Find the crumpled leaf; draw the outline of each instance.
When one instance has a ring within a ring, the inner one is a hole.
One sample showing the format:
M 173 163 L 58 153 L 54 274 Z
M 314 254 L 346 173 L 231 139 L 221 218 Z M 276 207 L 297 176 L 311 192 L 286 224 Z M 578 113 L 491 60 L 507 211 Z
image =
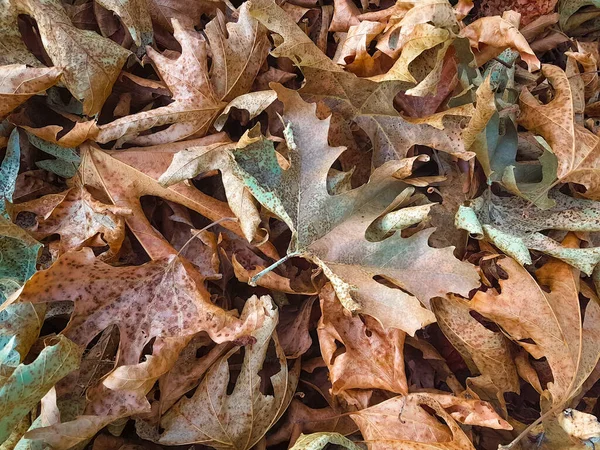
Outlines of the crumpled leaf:
M 381 214 L 405 186 L 389 176 L 402 168 L 410 168 L 415 158 L 388 162 L 372 174 L 370 182 L 358 188 L 333 196 L 327 194 L 326 177 L 331 165 L 344 149 L 327 146 L 328 119 L 320 120 L 314 116 L 314 106 L 303 102 L 296 92 L 274 86 L 284 104 L 285 135 L 290 155 L 290 168 L 284 171 L 279 164 L 273 148 L 239 149 L 233 153 L 241 170 L 240 175 L 257 200 L 280 217 L 292 229 L 292 238 L 288 254 L 305 255 L 320 265 L 331 281 L 340 300 L 350 310 L 368 314 L 378 319 L 384 326 L 402 329 L 412 335 L 416 330 L 433 321 L 433 314 L 421 307 L 417 298 L 426 304 L 431 297 L 445 294 L 450 291 L 461 291 L 465 296 L 469 289 L 477 285 L 477 277 L 472 267 L 455 259 L 450 248 L 436 250 L 427 246 L 427 239 L 433 230 L 421 232 L 405 240 L 398 233 L 382 242 L 369 242 L 364 238 L 367 227 Z M 381 276 L 409 291 L 413 296 L 374 281 L 373 276 Z M 419 261 L 405 253 L 423 256 Z M 428 273 L 436 274 L 425 282 Z
M 562 405 L 577 393 L 582 384 L 596 365 L 600 356 L 600 349 L 596 340 L 600 331 L 598 319 L 600 312 L 600 305 L 593 301 L 588 304 L 584 314 L 579 305 L 579 271 L 559 260 L 552 259 L 537 270 L 535 279 L 515 261 L 509 258 L 500 259 L 497 263 L 508 275 L 508 280 L 499 280 L 500 290 L 492 289 L 477 292 L 470 304 L 471 308 L 485 317 L 498 323 L 506 333 L 536 359 L 545 357 L 552 370 L 554 380 L 547 387 L 552 396 L 553 405 Z M 575 247 L 579 240 L 570 234 L 563 243 L 568 247 Z M 529 300 L 527 305 L 520 300 L 525 297 Z M 549 291 L 543 290 L 541 286 L 546 287 Z
M 541 66 L 538 59 L 526 40 L 516 27 L 510 22 L 499 16 L 482 17 L 473 22 L 461 30 L 460 35 L 469 39 L 472 48 L 480 49 L 480 44 L 484 44 L 498 49 L 497 54 L 508 48 L 518 51 L 522 60 L 526 62 L 530 71 L 534 71 L 539 70 Z M 478 60 L 478 65 L 485 63 L 485 60 Z
M 460 137 L 466 117 L 472 114 L 472 107 L 451 109 L 432 117 L 415 121 L 411 121 L 397 113 L 392 104 L 393 96 L 408 84 L 396 81 L 376 82 L 359 78 L 343 71 L 324 54 L 279 7 L 269 0 L 249 0 L 251 14 L 271 30 L 283 36 L 284 40 L 271 53 L 275 56 L 289 58 L 302 68 L 306 81 L 300 92 L 309 101 L 324 101 L 333 111 L 341 114 L 346 120 L 354 120 L 369 134 L 375 149 L 373 162 L 376 167 L 391 159 L 400 159 L 406 157 L 409 148 L 416 144 L 427 145 L 452 154 L 463 159 L 470 159 L 473 155 L 465 150 Z
M 30 15 L 36 20 L 44 47 L 48 55 L 56 67 L 62 68 L 62 80 L 75 98 L 83 102 L 83 112 L 87 115 L 94 115 L 99 112 L 130 53 L 110 40 L 91 31 L 81 30 L 72 25 L 71 21 L 58 0 L 17 0 L 17 7 L 20 12 Z
M 550 192 L 549 197 L 556 204 L 552 208 L 544 210 L 535 207 L 525 200 L 517 197 L 499 197 L 490 193 L 473 200 L 469 206 L 461 206 L 456 215 L 456 227 L 467 231 L 476 239 L 485 239 L 491 242 L 522 265 L 532 264 L 532 260 L 528 249 L 540 251 L 569 263 L 589 275 L 600 260 L 600 247 L 582 248 L 566 248 L 552 238 L 540 233 L 545 230 L 584 231 L 600 231 L 600 214 L 594 201 L 572 198 L 555 190 Z
M 9 295 L 18 290 L 36 271 L 36 264 L 39 251 L 43 246 L 28 234 L 24 230 L 3 217 L 0 217 L 0 252 L 2 256 L 2 263 L 0 266 L 0 305 L 7 299 Z
M 112 267 L 96 259 L 91 249 L 85 248 L 79 251 L 67 253 L 61 257 L 47 270 L 38 272 L 25 286 L 19 297 L 20 302 L 44 303 L 68 300 L 74 301 L 74 310 L 71 320 L 63 332 L 68 337 L 78 344 L 84 346 L 95 336 L 109 326 L 115 324 L 119 327 L 120 339 L 119 365 L 137 364 L 145 345 L 154 337 L 179 337 L 205 330 L 216 343 L 238 339 L 247 335 L 250 323 L 241 321 L 210 302 L 208 294 L 184 261 L 174 255 L 152 261 L 141 266 Z
M 543 106 L 526 88 L 522 90 L 519 103 L 521 111 L 519 118 L 519 124 L 531 131 L 540 134 L 546 141 L 558 160 L 556 176 L 561 183 L 572 182 L 583 184 L 587 189 L 586 196 L 596 200 L 600 199 L 600 172 L 598 168 L 598 161 L 600 157 L 600 138 L 580 125 L 575 123 L 574 116 L 574 95 L 568 78 L 564 71 L 558 67 L 551 65 L 543 65 L 542 72 L 554 89 L 555 93 L 554 98 L 548 103 Z
M 13 427 L 17 425 L 23 416 L 31 410 L 53 385 L 70 372 L 78 368 L 81 354 L 79 347 L 61 334 L 47 346 L 31 364 L 18 366 L 7 380 L 0 384 L 0 443 L 7 439 Z
M 290 450 L 320 450 L 324 448 L 329 444 L 341 446 L 349 450 L 359 450 L 362 448 L 339 433 L 323 432 L 319 433 L 314 433 L 307 435 L 301 434 L 294 445 Z
M 156 442 L 167 445 L 177 445 L 187 443 L 202 443 L 218 449 L 234 449 L 247 450 L 253 447 L 284 412 L 291 399 L 297 383 L 299 366 L 288 370 L 285 356 L 278 342 L 275 329 L 278 319 L 278 313 L 269 297 L 264 296 L 259 299 L 255 297 L 247 301 L 247 305 L 256 302 L 263 308 L 266 315 L 263 325 L 252 332 L 255 342 L 246 347 L 242 366 L 233 391 L 229 396 L 226 391 L 229 380 L 229 372 L 228 359 L 240 348 L 234 348 L 212 366 L 192 398 L 188 399 L 184 397 L 162 418 L 161 425 L 165 430 Z M 258 373 L 263 366 L 271 340 L 274 343 L 279 370 L 269 379 L 274 394 L 263 394 L 260 389 L 261 379 Z M 203 414 L 207 405 L 211 405 L 209 414 Z M 245 320 L 244 312 L 240 320 Z
M 489 330 L 470 315 L 470 307 L 468 303 L 455 297 L 451 296 L 445 299 L 437 298 L 432 300 L 432 309 L 436 316 L 437 322 L 444 334 L 461 355 L 473 375 L 480 374 L 480 377 L 468 379 L 472 384 L 486 386 L 488 378 L 496 390 L 491 394 L 497 396 L 502 403 L 504 392 L 514 392 L 519 393 L 520 389 L 517 371 L 511 352 L 510 342 L 502 333 Z
M 34 95 L 43 92 L 50 87 L 57 83 L 62 73 L 60 69 L 56 67 L 48 68 L 39 68 L 27 67 L 21 64 L 8 65 L 0 66 L 0 118 L 4 117 L 9 113 Z
M 174 19 L 175 37 L 181 45 L 183 53 L 175 60 L 150 48 L 147 52 L 162 79 L 172 92 L 174 101 L 169 105 L 127 116 L 101 126 L 97 141 L 103 143 L 118 139 L 144 145 L 153 145 L 176 141 L 193 135 L 200 136 L 205 135 L 213 121 L 225 107 L 227 102 L 244 93 L 250 88 L 259 69 L 268 53 L 269 44 L 264 27 L 250 16 L 247 5 L 242 5 L 237 23 L 224 25 L 222 16 L 218 16 L 207 25 L 206 30 L 210 48 L 205 39 L 193 29 L 187 29 Z M 140 132 L 164 125 L 170 125 L 166 129 L 144 136 L 137 136 Z M 207 54 L 209 47 L 213 58 L 210 75 L 208 71 Z M 239 54 L 245 54 L 244 58 L 239 58 Z
M 11 213 L 15 216 L 22 212 L 30 212 L 36 214 L 37 222 L 30 230 L 34 238 L 41 240 L 55 234 L 60 235 L 60 241 L 54 248 L 58 256 L 72 250 L 78 250 L 85 246 L 96 247 L 103 247 L 108 244 L 108 249 L 100 255 L 102 260 L 109 260 L 117 255 L 125 236 L 125 226 L 122 216 L 132 213 L 126 208 L 105 204 L 96 200 L 84 186 L 78 185 L 58 194 L 51 194 L 32 201 L 16 205 L 11 208 Z
M 404 367 L 403 349 L 405 336 L 402 331 L 395 329 L 384 330 L 378 321 L 368 316 L 354 317 L 339 302 L 331 285 L 327 285 L 320 293 L 322 315 L 317 329 L 322 356 L 329 370 L 333 395 L 338 395 L 349 389 L 380 389 L 401 394 L 408 394 L 408 387 Z M 336 352 L 339 344 L 344 346 L 345 352 L 339 356 Z

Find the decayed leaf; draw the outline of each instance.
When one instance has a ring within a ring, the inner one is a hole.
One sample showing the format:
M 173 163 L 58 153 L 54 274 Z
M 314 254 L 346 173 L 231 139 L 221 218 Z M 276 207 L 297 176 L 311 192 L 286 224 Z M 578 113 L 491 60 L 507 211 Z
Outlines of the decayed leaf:
M 268 53 L 269 45 L 265 29 L 249 15 L 247 5 L 240 7 L 240 15 L 237 23 L 224 26 L 222 15 L 216 18 L 207 25 L 206 31 L 213 59 L 210 75 L 208 71 L 207 58 L 208 46 L 203 37 L 192 29 L 185 29 L 178 21 L 174 20 L 175 37 L 182 46 L 182 53 L 178 58 L 172 59 L 152 49 L 148 49 L 148 55 L 152 60 L 162 79 L 172 92 L 174 101 L 169 105 L 121 118 L 100 127 L 97 141 L 103 143 L 122 138 L 142 145 L 150 145 L 176 141 L 193 135 L 200 136 L 206 133 L 214 120 L 230 100 L 246 92 L 250 88 L 259 69 Z M 145 136 L 137 136 L 140 132 L 163 125 L 170 125 L 167 129 Z M 240 59 L 238 53 L 245 54 Z
M 123 23 L 127 28 L 135 44 L 143 50 L 146 46 L 151 44 L 153 39 L 153 34 L 151 17 L 145 1 L 138 0 L 128 0 L 124 1 L 112 0 L 95 0 L 102 6 L 118 15 L 121 19 Z
M 519 52 L 522 60 L 526 62 L 530 71 L 540 70 L 540 62 L 530 47 L 526 40 L 512 23 L 498 16 L 493 17 L 482 17 L 461 30 L 461 36 L 468 38 L 473 48 L 480 49 L 479 45 L 484 44 L 498 49 L 496 54 L 500 54 L 504 49 L 509 48 Z M 487 61 L 478 59 L 477 63 L 480 65 Z
M 72 25 L 71 21 L 59 1 L 19 0 L 17 6 L 20 12 L 30 15 L 36 20 L 44 47 L 48 55 L 56 67 L 62 68 L 62 80 L 71 92 L 75 98 L 83 102 L 83 112 L 87 115 L 94 115 L 98 113 L 108 96 L 121 68 L 129 56 L 129 52 L 108 39 L 103 37 L 92 31 L 81 30 Z
M 304 98 L 313 101 L 323 100 L 334 112 L 340 113 L 346 120 L 355 120 L 369 135 L 373 143 L 375 152 L 373 162 L 376 167 L 391 159 L 398 159 L 406 157 L 408 150 L 415 144 L 427 145 L 452 154 L 463 159 L 469 159 L 474 155 L 465 150 L 461 137 L 465 122 L 472 113 L 472 107 L 450 109 L 436 116 L 416 121 L 411 121 L 400 115 L 393 107 L 392 100 L 397 92 L 409 85 L 396 81 L 376 82 L 359 78 L 352 74 L 344 72 L 318 48 L 286 14 L 283 10 L 269 0 L 252 0 L 248 2 L 251 14 L 271 30 L 283 36 L 284 40 L 271 52 L 275 56 L 289 58 L 302 68 L 306 78 L 305 84 L 300 91 Z
M 593 231 L 600 230 L 600 214 L 594 201 L 571 198 L 555 190 L 550 192 L 549 197 L 556 205 L 550 209 L 544 210 L 534 207 L 526 200 L 515 197 L 498 197 L 492 194 L 486 194 L 472 201 L 470 206 L 461 206 L 456 216 L 456 227 L 467 230 L 476 239 L 486 239 L 523 265 L 531 264 L 532 260 L 528 249 L 538 250 L 567 262 L 587 274 L 591 274 L 600 259 L 600 247 L 580 248 L 568 248 L 540 232 L 549 229 L 572 231 Z
M 42 326 L 46 310 L 46 305 L 36 305 L 29 303 L 12 303 L 8 305 L 4 305 L 0 311 L 0 352 L 4 354 L 4 359 L 0 358 L 0 386 L 2 383 L 1 378 L 9 373 L 12 373 L 18 364 L 24 361 L 26 356 L 38 337 Z
M 0 118 L 5 116 L 32 96 L 42 92 L 55 84 L 61 76 L 61 71 L 58 67 L 46 68 L 29 68 L 24 65 L 13 64 L 15 65 L 0 66 Z
M 445 299 L 436 298 L 432 302 L 432 308 L 435 314 L 439 326 L 451 343 L 460 353 L 473 375 L 480 374 L 484 378 L 489 379 L 497 391 L 491 395 L 497 395 L 500 400 L 505 392 L 519 392 L 519 382 L 516 368 L 508 339 L 501 332 L 494 332 L 486 328 L 470 315 L 469 303 L 452 296 Z M 475 378 L 470 380 L 477 385 L 479 380 Z
M 248 450 L 256 444 L 284 412 L 291 399 L 297 383 L 299 366 L 288 371 L 286 358 L 278 342 L 275 330 L 278 319 L 278 313 L 269 297 L 253 298 L 248 300 L 247 305 L 257 302 L 266 314 L 263 326 L 251 332 L 256 341 L 245 348 L 244 360 L 233 391 L 230 395 L 226 394 L 229 380 L 229 372 L 228 359 L 240 348 L 235 348 L 213 365 L 191 399 L 183 398 L 162 418 L 161 425 L 165 430 L 157 442 L 167 445 L 175 445 L 187 443 L 202 443 L 218 449 L 231 449 Z M 263 366 L 271 341 L 275 347 L 279 370 L 268 380 L 272 386 L 273 394 L 262 394 L 261 389 L 261 378 L 259 372 Z M 207 404 L 211 408 L 206 412 Z M 246 319 L 243 312 L 241 319 Z
M 6 212 L 7 202 L 12 202 L 20 165 L 20 139 L 18 130 L 14 129 L 11 133 L 6 146 L 6 151 L 0 167 L 0 217 L 8 217 Z
M 553 258 L 535 273 L 537 281 L 513 259 L 505 258 L 496 262 L 508 275 L 508 279 L 499 281 L 501 292 L 492 289 L 477 293 L 471 302 L 470 307 L 487 318 L 498 323 L 516 343 L 520 345 L 536 359 L 545 357 L 552 370 L 554 381 L 547 386 L 555 405 L 562 405 L 576 393 L 597 363 L 600 356 L 597 339 L 598 334 L 600 306 L 595 302 L 590 302 L 587 306 L 584 317 L 579 305 L 579 272 L 563 262 Z M 579 241 L 573 236 L 569 236 L 565 242 L 566 246 L 574 246 Z M 521 301 L 524 297 L 528 298 L 528 304 Z M 550 292 L 544 291 L 540 286 L 545 286 Z
M 130 210 L 117 206 L 107 205 L 94 199 L 87 189 L 83 186 L 79 185 L 59 194 L 53 194 L 28 202 L 16 205 L 10 209 L 14 217 L 23 212 L 30 212 L 37 215 L 37 222 L 31 229 L 33 237 L 39 240 L 55 234 L 60 235 L 60 242 L 56 248 L 58 256 L 72 250 L 80 250 L 83 246 L 100 247 L 108 245 L 107 251 L 102 253 L 102 259 L 106 260 L 115 257 L 119 250 L 123 241 L 125 233 L 125 228 L 122 216 L 130 214 Z
M 261 138 L 250 137 L 251 132 L 247 132 L 237 144 L 225 139 L 221 142 L 200 147 L 189 146 L 175 154 L 171 163 L 167 170 L 160 176 L 159 181 L 163 186 L 169 186 L 194 177 L 200 174 L 214 170 L 220 171 L 228 202 L 234 214 L 240 221 L 240 225 L 247 240 L 251 242 L 255 238 L 261 219 L 251 194 L 246 190 L 244 185 L 233 172 L 233 162 L 229 154 L 229 150 L 241 146 L 260 146 L 262 142 Z
M 322 356 L 328 368 L 332 385 L 332 394 L 337 395 L 349 389 L 381 389 L 401 394 L 408 394 L 408 389 L 404 367 L 403 349 L 404 345 L 404 333 L 396 329 L 384 330 L 379 322 L 368 316 L 354 317 L 339 302 L 331 285 L 327 285 L 320 293 L 322 315 L 317 328 Z M 338 342 L 344 346 L 345 353 L 337 355 Z
M 0 383 L 0 443 L 7 439 L 13 427 L 29 412 L 54 384 L 70 372 L 78 367 L 81 354 L 78 346 L 63 336 L 59 336 L 42 351 L 35 361 L 28 365 L 22 364 L 16 368 L 9 378 Z
M 320 450 L 324 448 L 329 444 L 334 444 L 345 448 L 349 450 L 359 450 L 362 448 L 339 433 L 322 432 L 320 433 L 315 433 L 307 435 L 300 435 L 300 436 L 294 445 L 290 450 Z
M 419 233 L 406 240 L 397 234 L 381 242 L 369 242 L 364 238 L 367 227 L 381 214 L 406 185 L 389 176 L 402 168 L 410 168 L 415 158 L 388 162 L 372 174 L 370 182 L 358 188 L 333 196 L 327 192 L 326 182 L 327 172 L 344 149 L 327 146 L 328 119 L 320 120 L 314 116 L 315 106 L 303 102 L 296 92 L 274 86 L 284 104 L 285 135 L 290 156 L 290 168 L 284 171 L 279 164 L 274 148 L 240 149 L 233 152 L 245 183 L 261 203 L 280 217 L 293 230 L 289 254 L 304 254 L 321 266 L 331 281 L 339 298 L 348 309 L 365 313 L 377 318 L 386 327 L 398 328 L 412 334 L 418 329 L 433 321 L 433 314 L 421 307 L 417 298 L 426 304 L 430 298 L 452 291 L 461 291 L 465 296 L 469 289 L 477 285 L 477 278 L 472 266 L 454 259 L 451 248 L 435 249 L 428 247 L 427 240 L 432 230 Z M 411 292 L 416 298 L 399 290 L 388 287 L 374 280 L 374 276 L 381 276 Z M 408 254 L 422 256 L 418 261 Z M 436 276 L 425 280 L 432 271 Z
M 583 184 L 587 189 L 586 196 L 596 200 L 600 199 L 600 172 L 598 168 L 598 162 L 600 158 L 600 138 L 580 125 L 576 124 L 574 118 L 573 94 L 569 79 L 563 70 L 553 65 L 544 65 L 542 71 L 554 89 L 554 98 L 548 103 L 543 105 L 525 88 L 521 91 L 520 102 L 521 114 L 519 118 L 519 123 L 530 131 L 540 134 L 547 141 L 558 160 L 556 176 L 560 182 L 572 182 Z
M 4 218 L 0 216 L 0 253 L 2 256 L 2 263 L 0 266 L 0 305 L 6 300 L 8 296 L 19 289 L 36 271 L 36 264 L 39 251 L 42 245 L 22 229 Z
M 350 415 L 359 427 L 364 439 L 369 445 L 369 450 L 388 450 L 392 449 L 413 450 L 438 449 L 459 450 L 473 449 L 471 442 L 451 416 L 442 407 L 437 401 L 424 394 L 412 394 L 406 397 L 399 396 Z M 437 419 L 424 409 L 421 405 L 427 406 L 443 419 L 446 425 L 442 425 Z
M 37 161 L 36 165 L 41 168 L 49 171 L 66 178 L 71 178 L 77 173 L 81 160 L 79 156 L 73 149 L 64 147 L 53 143 L 47 142 L 32 134 L 28 134 L 28 139 L 30 143 L 39 149 L 55 157 L 53 160 L 47 160 Z
M 43 303 L 68 300 L 74 301 L 74 310 L 71 320 L 63 332 L 68 337 L 78 344 L 84 346 L 95 336 L 112 324 L 116 324 L 120 331 L 119 363 L 125 365 L 137 364 L 144 346 L 154 337 L 179 337 L 205 330 L 217 343 L 245 337 L 250 327 L 257 319 L 253 317 L 243 322 L 211 303 L 207 292 L 194 274 L 178 256 L 172 256 L 152 261 L 141 266 L 121 267 L 111 267 L 95 258 L 92 250 L 85 248 L 79 251 L 67 253 L 61 257 L 47 270 L 38 272 L 25 286 L 19 297 L 20 302 Z

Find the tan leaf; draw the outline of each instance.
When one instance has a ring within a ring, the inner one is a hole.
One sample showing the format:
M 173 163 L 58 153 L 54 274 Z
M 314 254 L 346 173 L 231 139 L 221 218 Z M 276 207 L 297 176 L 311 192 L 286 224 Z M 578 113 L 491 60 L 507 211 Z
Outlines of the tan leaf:
M 19 0 L 18 5 L 20 12 L 31 15 L 36 21 L 45 49 L 55 66 L 62 68 L 63 72 L 62 79 L 67 87 L 75 98 L 83 102 L 83 113 L 90 116 L 98 113 L 110 93 L 123 65 L 129 56 L 129 52 L 112 41 L 91 31 L 81 30 L 73 26 L 66 12 L 57 0 L 46 1 L 34 0 Z
M 249 90 L 257 73 L 268 53 L 269 45 L 265 29 L 247 13 L 248 7 L 245 5 L 240 8 L 240 15 L 237 23 L 224 25 L 224 16 L 219 15 L 207 25 L 206 32 L 211 47 L 196 30 L 184 28 L 176 19 L 173 23 L 174 35 L 182 47 L 182 54 L 175 59 L 171 59 L 168 54 L 161 54 L 152 49 L 148 49 L 148 55 L 153 62 L 160 76 L 172 93 L 173 102 L 168 105 L 120 118 L 101 127 L 97 141 L 103 143 L 119 139 L 119 143 L 129 141 L 142 145 L 151 145 L 177 141 L 192 136 L 201 136 L 206 134 L 214 120 L 229 101 Z M 170 125 L 166 129 L 144 136 L 138 136 L 140 132 L 164 125 Z M 213 64 L 209 75 L 207 58 L 209 47 L 213 58 Z
M 4 117 L 35 94 L 41 93 L 50 87 L 57 83 L 62 73 L 60 69 L 55 67 L 49 68 L 29 68 L 24 65 L 15 65 L 0 66 L 0 118 Z
M 60 241 L 57 248 L 57 257 L 71 250 L 79 250 L 84 246 L 101 247 L 108 245 L 109 249 L 101 255 L 101 259 L 109 260 L 117 255 L 123 241 L 125 233 L 125 228 L 122 216 L 127 215 L 132 211 L 125 208 L 105 204 L 96 200 L 83 186 L 75 186 L 60 194 L 54 194 L 24 203 L 16 205 L 11 209 L 11 213 L 15 216 L 23 212 L 30 212 L 37 215 L 37 223 L 32 229 L 32 234 L 38 241 L 54 234 L 60 235 Z
M 411 394 L 407 396 L 398 396 L 376 405 L 351 414 L 352 419 L 356 422 L 359 427 L 364 439 L 368 442 L 370 450 L 420 450 L 433 449 L 456 450 L 469 450 L 474 449 L 470 441 L 455 421 L 438 402 L 426 394 Z M 430 408 L 435 414 L 443 419 L 446 425 L 442 424 L 437 418 L 429 413 L 423 406 Z
M 530 71 L 540 70 L 540 62 L 530 47 L 526 39 L 522 36 L 517 27 L 508 21 L 498 16 L 492 17 L 482 17 L 473 22 L 461 30 L 460 35 L 469 39 L 471 46 L 476 49 L 481 50 L 480 44 L 496 48 L 498 54 L 505 49 L 509 48 L 519 52 L 522 60 L 526 62 Z M 481 65 L 487 61 L 477 58 L 477 64 Z
M 470 315 L 469 303 L 452 296 L 445 299 L 437 298 L 432 300 L 432 309 L 435 313 L 438 325 L 452 344 L 459 352 L 469 367 L 471 373 L 475 375 L 479 374 L 490 379 L 498 392 L 492 394 L 502 398 L 505 392 L 519 392 L 519 382 L 517 372 L 511 352 L 510 342 L 502 333 L 490 331 Z
M 384 330 L 378 321 L 367 315 L 360 317 L 354 316 L 344 308 L 337 298 L 330 283 L 321 290 L 320 296 L 322 315 L 317 329 L 322 356 L 329 370 L 329 375 L 332 385 L 332 394 L 337 395 L 349 389 L 379 389 L 407 395 L 408 389 L 404 367 L 403 347 L 405 334 L 397 329 Z M 345 351 L 340 355 L 337 347 L 340 343 Z
M 540 134 L 547 141 L 558 160 L 557 177 L 562 182 L 575 182 L 585 185 L 589 191 L 585 194 L 593 199 L 600 199 L 600 172 L 597 165 L 600 160 L 600 138 L 581 126 L 574 123 L 573 93 L 567 75 L 559 67 L 551 65 L 544 65 L 542 71 L 554 89 L 554 97 L 548 104 L 541 104 L 526 88 L 522 90 L 519 103 L 521 110 L 518 123 L 531 131 Z
M 520 345 L 536 359 L 545 357 L 552 371 L 554 381 L 546 387 L 550 391 L 554 405 L 561 405 L 574 395 L 596 365 L 600 356 L 600 350 L 594 336 L 598 336 L 600 323 L 597 319 L 600 309 L 600 305 L 590 301 L 583 317 L 579 304 L 579 271 L 559 260 L 553 258 L 536 272 L 536 278 L 540 284 L 521 266 L 510 258 L 503 258 L 496 263 L 508 274 L 508 279 L 499 281 L 501 292 L 491 289 L 484 292 L 477 292 L 471 303 L 470 307 L 487 318 L 496 322 Z M 563 243 L 570 247 L 577 247 L 578 240 L 570 234 Z M 541 286 L 547 287 L 549 292 L 544 291 Z M 525 297 L 528 301 L 522 302 Z
M 153 34 L 151 18 L 147 6 L 146 1 L 140 0 L 95 0 L 102 6 L 118 15 L 123 23 L 126 27 L 136 46 L 141 47 L 142 53 L 147 45 L 151 45 Z
M 191 399 L 183 398 L 161 419 L 161 425 L 165 430 L 158 439 L 159 443 L 167 445 L 197 443 L 203 443 L 219 449 L 230 449 L 247 450 L 253 447 L 284 412 L 290 402 L 298 380 L 298 364 L 289 371 L 285 356 L 279 344 L 275 330 L 278 319 L 278 313 L 270 298 L 265 296 L 260 299 L 254 297 L 248 300 L 246 308 L 256 302 L 266 315 L 263 325 L 252 332 L 255 342 L 246 347 L 242 366 L 233 391 L 230 395 L 226 394 L 229 380 L 229 371 L 228 360 L 239 348 L 235 348 L 213 365 Z M 261 377 L 259 373 L 263 366 L 271 340 L 275 347 L 278 371 L 267 380 L 272 386 L 273 394 L 264 395 L 261 391 Z M 241 319 L 248 320 L 243 312 Z
M 10 65 L 15 64 L 37 67 L 43 66 L 40 62 L 31 52 L 27 47 L 23 39 L 17 23 L 19 12 L 13 0 L 0 0 L 0 65 Z
M 83 144 L 82 149 L 81 177 L 84 184 L 106 193 L 114 205 L 130 209 L 133 213 L 125 217 L 127 225 L 138 238 L 145 250 L 151 258 L 159 258 L 176 253 L 170 245 L 165 248 L 165 239 L 150 224 L 142 211 L 139 199 L 146 195 L 158 196 L 194 210 L 213 221 L 234 216 L 226 204 L 207 195 L 192 186 L 182 183 L 166 188 L 162 187 L 157 180 L 170 164 L 175 153 L 183 147 L 171 144 L 168 148 L 161 146 L 138 149 L 134 148 L 109 154 L 89 144 Z M 202 146 L 221 141 L 224 136 L 214 135 L 195 142 Z M 233 230 L 241 235 L 241 231 L 236 223 L 229 221 L 221 223 L 225 227 Z

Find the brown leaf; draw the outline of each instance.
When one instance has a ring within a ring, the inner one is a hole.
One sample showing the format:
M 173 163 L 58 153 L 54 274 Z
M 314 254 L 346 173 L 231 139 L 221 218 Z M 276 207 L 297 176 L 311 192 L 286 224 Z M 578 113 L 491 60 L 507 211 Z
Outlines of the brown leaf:
M 404 368 L 403 348 L 405 334 L 396 328 L 385 330 L 377 320 L 367 315 L 360 317 L 354 316 L 344 308 L 337 298 L 330 283 L 321 290 L 320 297 L 322 314 L 317 331 L 322 355 L 329 370 L 333 395 L 338 395 L 349 389 L 381 389 L 407 395 L 408 389 Z
M 432 300 L 432 309 L 436 315 L 437 322 L 443 332 L 452 344 L 460 353 L 473 375 L 481 374 L 481 376 L 489 378 L 496 389 L 495 395 L 502 399 L 505 392 L 519 392 L 519 382 L 516 369 L 511 352 L 510 342 L 502 333 L 490 331 L 470 315 L 470 308 L 468 303 L 450 295 L 447 299 L 436 298 Z
M 584 185 L 588 188 L 587 196 L 594 199 L 600 199 L 600 173 L 598 169 L 598 162 L 600 158 L 600 139 L 592 133 L 574 122 L 574 96 L 567 75 L 558 67 L 551 65 L 544 65 L 542 71 L 554 89 L 554 98 L 547 104 L 541 104 L 526 88 L 522 90 L 519 103 L 521 110 L 518 123 L 531 131 L 542 135 L 552 149 L 558 160 L 557 177 L 562 182 L 576 182 Z
M 125 228 L 122 216 L 131 214 L 129 209 L 105 204 L 96 200 L 84 187 L 79 185 L 59 194 L 53 194 L 28 202 L 16 205 L 10 211 L 15 217 L 20 213 L 29 212 L 37 215 L 37 223 L 31 228 L 32 234 L 36 239 L 40 240 L 55 234 L 60 235 L 60 241 L 56 249 L 58 256 L 72 250 L 79 250 L 85 246 L 96 247 L 102 247 L 108 244 L 108 250 L 102 253 L 101 259 L 109 260 L 117 255 L 124 238 Z
M 496 262 L 508 275 L 508 279 L 499 281 L 501 292 L 491 288 L 485 292 L 477 292 L 471 303 L 470 307 L 487 318 L 496 322 L 520 345 L 536 359 L 545 357 L 552 370 L 554 381 L 546 387 L 550 391 L 554 405 L 563 404 L 575 394 L 596 365 L 600 356 L 600 349 L 593 337 L 599 334 L 597 316 L 600 312 L 600 306 L 593 302 L 589 303 L 584 317 L 579 305 L 579 272 L 561 260 L 551 259 L 535 273 L 539 283 L 521 266 L 509 257 Z M 565 245 L 576 248 L 578 241 L 573 235 L 566 238 Z M 528 303 L 523 303 L 522 298 L 528 298 Z M 542 286 L 550 290 L 545 291 Z
M 13 65 L 0 66 L 0 118 L 4 117 L 32 96 L 42 92 L 57 83 L 62 73 L 60 69 L 55 67 L 49 68 L 29 68 L 24 65 Z
M 69 252 L 57 260 L 50 269 L 36 273 L 24 288 L 19 298 L 21 302 L 41 303 L 70 300 L 75 302 L 72 318 L 63 333 L 84 347 L 99 333 L 112 324 L 116 324 L 120 331 L 120 364 L 130 365 L 138 363 L 143 347 L 154 337 L 179 337 L 205 330 L 217 343 L 245 337 L 256 318 L 252 317 L 243 322 L 211 303 L 208 294 L 196 276 L 179 257 L 173 256 L 156 260 L 141 266 L 123 267 L 112 267 L 96 259 L 91 250 L 87 248 L 77 252 Z
M 350 415 L 359 427 L 364 439 L 368 442 L 370 450 L 389 450 L 393 449 L 412 450 L 438 449 L 457 450 L 474 449 L 470 441 L 452 417 L 443 408 L 438 402 L 426 394 L 412 394 L 408 396 L 399 396 Z M 430 408 L 435 414 L 443 419 L 446 425 L 442 424 L 437 418 L 429 413 L 423 406 Z
M 460 35 L 469 39 L 472 48 L 480 50 L 480 44 L 493 47 L 497 49 L 497 54 L 501 53 L 504 49 L 509 48 L 519 52 L 522 60 L 526 62 L 530 71 L 540 70 L 540 63 L 524 37 L 520 33 L 517 27 L 508 21 L 498 16 L 492 17 L 482 17 L 461 30 Z M 481 65 L 487 61 L 486 59 L 477 58 L 477 64 Z M 487 53 L 485 57 L 488 58 Z
M 83 102 L 83 113 L 90 116 L 98 113 L 110 93 L 112 87 L 130 53 L 110 40 L 90 31 L 81 30 L 73 26 L 64 9 L 58 1 L 19 0 L 18 5 L 20 12 L 31 15 L 36 21 L 45 49 L 55 66 L 62 68 L 63 72 L 62 79 L 75 98 Z

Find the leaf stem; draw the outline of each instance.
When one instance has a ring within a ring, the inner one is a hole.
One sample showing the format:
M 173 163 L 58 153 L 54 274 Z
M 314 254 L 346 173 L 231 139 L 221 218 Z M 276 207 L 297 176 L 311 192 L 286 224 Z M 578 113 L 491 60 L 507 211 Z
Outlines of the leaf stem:
M 269 266 L 253 276 L 248 282 L 249 286 L 255 287 L 257 286 L 257 282 L 261 277 L 270 272 L 285 262 L 289 259 L 298 256 L 302 253 L 297 251 L 288 254 L 274 263 Z

